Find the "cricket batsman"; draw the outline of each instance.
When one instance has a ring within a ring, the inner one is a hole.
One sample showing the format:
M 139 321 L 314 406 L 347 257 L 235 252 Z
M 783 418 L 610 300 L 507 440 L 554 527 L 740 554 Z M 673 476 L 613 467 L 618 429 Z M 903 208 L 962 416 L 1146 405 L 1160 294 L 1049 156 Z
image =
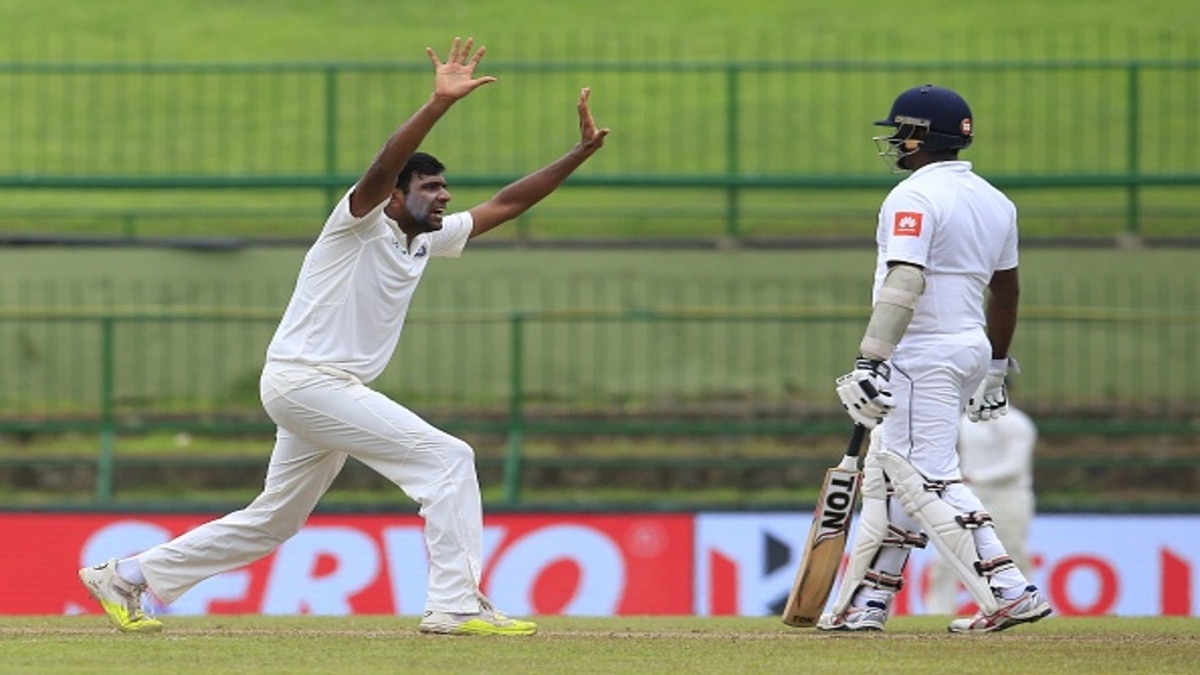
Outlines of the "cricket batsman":
M 895 100 L 887 117 L 875 123 L 892 131 L 875 139 L 880 155 L 897 171 L 912 172 L 887 195 L 879 211 L 872 311 L 852 371 L 837 379 L 836 390 L 852 420 L 874 431 L 864 464 L 861 516 L 856 524 L 852 554 L 831 611 L 820 618 L 816 628 L 828 631 L 878 631 L 884 628 L 911 549 L 931 542 L 964 585 L 980 610 L 973 617 L 954 619 L 947 628 L 953 633 L 991 633 L 1050 615 L 1050 605 L 1013 562 L 994 530 L 992 517 L 962 480 L 956 447 L 962 410 L 973 420 L 992 420 L 1007 413 L 1006 374 L 1016 363 L 1009 355 L 1019 306 L 1017 210 L 1009 198 L 978 175 L 958 156 L 973 140 L 974 120 L 967 102 L 955 91 L 930 84 L 905 90 Z

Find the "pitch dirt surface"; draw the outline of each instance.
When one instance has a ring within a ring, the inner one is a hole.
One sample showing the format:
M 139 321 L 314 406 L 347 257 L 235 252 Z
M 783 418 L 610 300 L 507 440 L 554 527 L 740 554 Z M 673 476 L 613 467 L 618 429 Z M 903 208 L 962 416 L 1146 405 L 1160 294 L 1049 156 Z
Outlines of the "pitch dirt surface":
M 1200 618 L 1056 618 L 998 634 L 971 636 L 946 634 L 947 617 L 897 617 L 889 623 L 887 632 L 870 634 L 829 634 L 783 626 L 777 618 L 628 617 L 606 618 L 540 617 L 541 633 L 529 638 L 427 637 L 416 632 L 416 617 L 166 617 L 167 630 L 157 635 L 126 635 L 116 632 L 98 615 L 65 617 L 0 617 L 0 673 L 166 672 L 185 673 L 343 673 L 424 671 L 448 673 L 698 673 L 810 672 L 1017 673 L 1194 673 L 1200 660 Z

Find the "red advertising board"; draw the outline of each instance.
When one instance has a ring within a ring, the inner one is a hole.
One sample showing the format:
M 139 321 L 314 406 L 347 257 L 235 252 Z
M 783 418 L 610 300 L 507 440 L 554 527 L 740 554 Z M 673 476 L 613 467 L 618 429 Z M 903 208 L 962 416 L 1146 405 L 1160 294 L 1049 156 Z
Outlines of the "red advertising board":
M 486 518 L 483 590 L 500 607 L 513 614 L 589 614 L 691 614 L 693 528 L 691 515 L 554 515 L 499 515 Z M 247 567 L 223 573 L 196 586 L 168 608 L 158 606 L 159 614 L 420 614 L 423 610 L 427 565 L 420 519 L 414 516 L 368 515 L 316 515 L 292 538 L 267 557 Z M 215 515 L 0 513 L 0 537 L 6 552 L 0 559 L 0 575 L 7 589 L 0 597 L 0 614 L 98 613 L 99 609 L 78 583 L 76 568 L 141 551 L 210 519 Z

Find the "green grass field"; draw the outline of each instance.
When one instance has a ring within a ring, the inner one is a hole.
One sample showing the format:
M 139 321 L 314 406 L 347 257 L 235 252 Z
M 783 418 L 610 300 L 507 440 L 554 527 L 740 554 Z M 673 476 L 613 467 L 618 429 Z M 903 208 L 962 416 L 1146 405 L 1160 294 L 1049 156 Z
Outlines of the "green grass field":
M 450 638 L 419 635 L 414 617 L 266 617 L 244 616 L 169 619 L 168 631 L 156 636 L 128 636 L 115 633 L 102 616 L 70 617 L 0 617 L 0 673 L 297 673 L 356 674 L 372 672 L 502 673 L 518 675 L 541 673 L 821 673 L 893 672 L 967 675 L 973 673 L 1193 673 L 1200 660 L 1200 623 L 1195 619 L 1139 618 L 1055 618 L 993 635 L 963 636 L 945 634 L 946 617 L 898 617 L 889 622 L 887 632 L 867 635 L 830 635 L 783 626 L 776 618 L 702 618 L 694 617 L 540 618 L 540 633 L 530 638 Z

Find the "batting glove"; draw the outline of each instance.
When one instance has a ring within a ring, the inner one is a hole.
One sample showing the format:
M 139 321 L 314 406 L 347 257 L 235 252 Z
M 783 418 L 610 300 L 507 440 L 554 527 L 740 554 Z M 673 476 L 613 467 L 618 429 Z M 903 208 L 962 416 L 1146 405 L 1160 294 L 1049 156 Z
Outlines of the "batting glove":
M 856 360 L 854 370 L 836 379 L 836 390 L 846 411 L 854 421 L 868 429 L 875 428 L 894 407 L 892 395 L 886 388 L 889 381 L 891 369 L 885 362 L 863 358 Z
M 966 408 L 966 412 L 969 419 L 974 422 L 996 419 L 1007 414 L 1008 410 L 1008 403 L 1006 387 L 1006 379 L 1011 365 L 1014 370 L 1018 370 L 1015 360 L 1008 358 L 991 360 L 987 373 L 974 394 L 969 398 Z

